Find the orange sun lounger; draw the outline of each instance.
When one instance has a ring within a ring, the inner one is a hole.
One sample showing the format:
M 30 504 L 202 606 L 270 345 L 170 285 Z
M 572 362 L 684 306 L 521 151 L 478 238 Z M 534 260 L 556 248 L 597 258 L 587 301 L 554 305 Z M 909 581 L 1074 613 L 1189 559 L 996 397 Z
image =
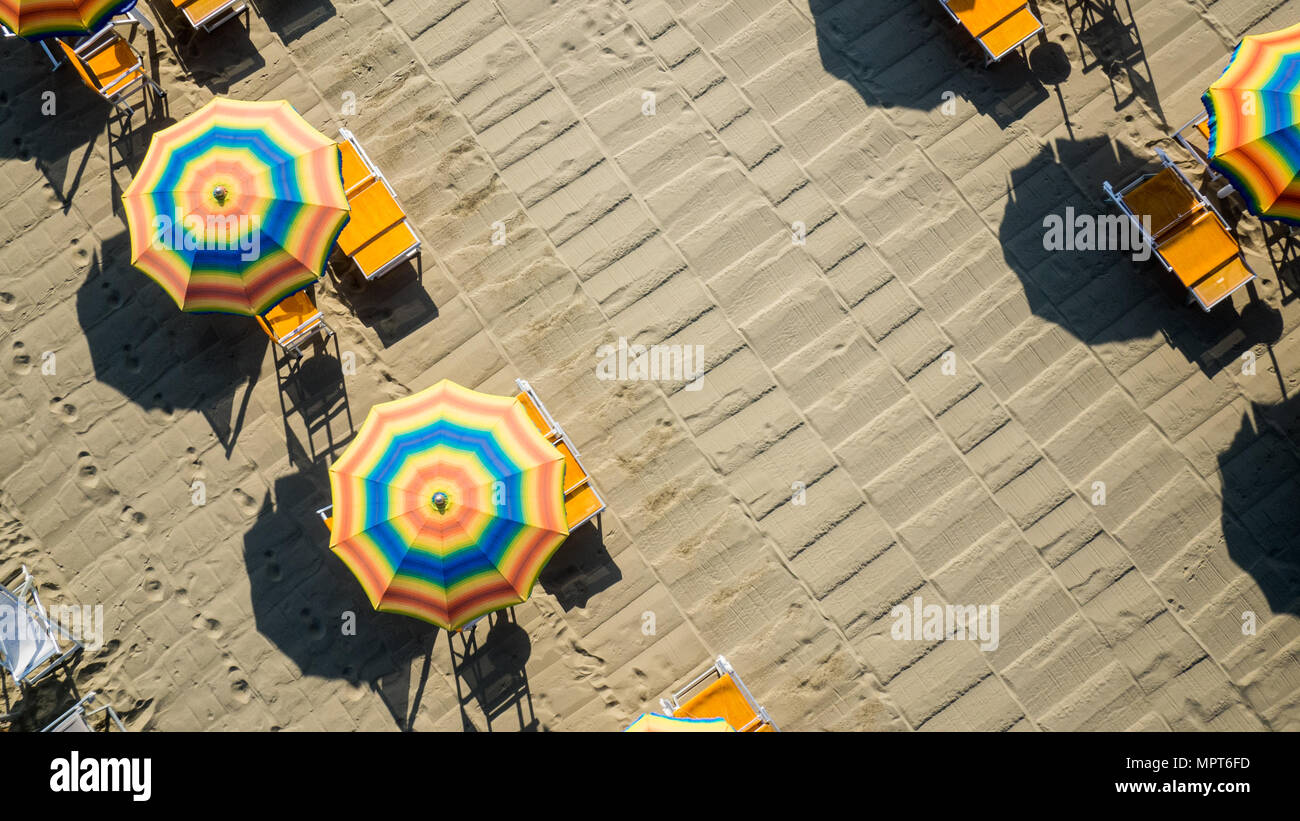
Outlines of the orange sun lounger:
M 759 705 L 725 657 L 720 655 L 706 671 L 661 703 L 667 716 L 702 719 L 722 717 L 739 732 L 773 732 L 779 730 L 763 707 Z
M 283 300 L 257 319 L 264 332 L 274 341 L 296 358 L 302 358 L 301 348 L 312 336 L 319 333 L 327 339 L 333 332 L 326 324 L 321 313 L 307 291 L 299 291 Z
M 1042 24 L 1034 14 L 1025 0 L 940 0 L 953 19 L 975 37 L 986 55 L 986 65 L 999 60 L 1022 45 L 1043 29 Z
M 1116 192 L 1109 182 L 1103 183 L 1106 194 L 1135 225 L 1163 267 L 1177 276 L 1188 290 L 1189 301 L 1194 301 L 1207 311 L 1255 278 L 1227 224 L 1209 200 L 1197 191 L 1163 151 L 1156 148 L 1163 165 L 1158 173 L 1145 175 Z M 1149 219 L 1149 228 L 1143 225 L 1143 219 Z
M 246 0 L 172 0 L 173 6 L 180 10 L 193 28 L 200 28 L 209 33 L 222 24 L 236 17 L 248 9 Z
M 418 255 L 421 244 L 409 220 L 397 201 L 391 186 L 348 130 L 340 129 L 340 148 L 344 186 L 351 210 L 350 219 L 338 239 L 339 248 L 354 261 L 368 281 L 376 278 Z
M 566 516 L 570 532 L 600 514 L 606 507 L 602 498 L 591 483 L 590 478 L 580 459 L 579 453 L 568 436 L 549 413 L 529 383 L 522 379 L 517 379 L 516 383 L 520 391 L 517 397 L 523 404 L 530 418 L 538 429 L 561 453 L 565 459 L 564 490 Z
M 135 89 L 151 88 L 160 100 L 166 92 L 146 74 L 143 64 L 143 58 L 110 26 L 73 48 L 61 38 L 56 41 L 65 58 L 72 64 L 84 84 L 128 116 L 134 110 L 125 100 Z

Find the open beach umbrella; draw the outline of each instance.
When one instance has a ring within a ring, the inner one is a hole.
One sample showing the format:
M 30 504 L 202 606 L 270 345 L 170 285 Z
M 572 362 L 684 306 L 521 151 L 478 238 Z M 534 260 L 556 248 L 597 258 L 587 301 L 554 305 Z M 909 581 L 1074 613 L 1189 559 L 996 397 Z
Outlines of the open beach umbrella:
M 336 143 L 309 125 L 288 102 L 244 102 L 218 97 L 182 121 L 154 135 L 142 165 L 122 197 L 131 238 L 131 263 L 160 284 L 184 311 L 261 315 L 290 294 L 311 285 L 323 272 L 330 253 L 350 214 L 342 183 L 340 154 Z
M 1300 224 L 1300 42 L 1300 24 L 1276 32 L 1244 37 L 1222 75 L 1212 84 L 1202 98 L 1209 116 L 1210 140 L 1209 150 L 1210 164 L 1228 178 L 1254 214 Z
M 329 469 L 333 507 L 330 547 L 355 574 L 375 609 L 410 615 L 452 631 L 485 614 L 525 601 L 547 560 L 569 534 L 563 498 L 564 456 L 538 431 L 517 398 L 487 395 L 444 380 L 409 397 L 373 406 L 351 445 Z
M 655 713 L 646 713 L 638 717 L 624 732 L 736 732 L 734 728 L 723 718 L 692 718 L 667 716 Z
M 137 0 L 0 0 L 0 23 L 14 33 L 27 39 L 41 39 L 54 36 L 84 34 L 100 29 L 113 15 L 126 11 L 135 6 Z

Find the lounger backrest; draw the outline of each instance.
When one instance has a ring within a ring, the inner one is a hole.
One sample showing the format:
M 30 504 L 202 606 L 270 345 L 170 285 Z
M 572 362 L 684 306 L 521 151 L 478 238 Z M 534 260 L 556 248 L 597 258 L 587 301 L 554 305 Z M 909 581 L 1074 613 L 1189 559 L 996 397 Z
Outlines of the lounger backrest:
M 353 143 L 346 139 L 338 142 L 341 158 L 342 176 L 345 192 L 350 197 L 359 191 L 362 186 L 375 180 L 375 173 L 364 160 Z
M 281 342 L 290 337 L 293 333 L 318 317 L 319 311 L 305 291 L 300 291 L 289 296 L 273 307 L 264 315 L 258 317 L 259 322 L 267 334 L 276 342 Z
M 0 587 L 0 606 L 8 616 L 9 629 L 0 630 L 0 664 L 20 683 L 36 670 L 40 665 L 60 652 L 60 647 L 43 613 L 29 605 L 10 589 Z
M 693 718 L 723 718 L 733 727 L 739 731 L 754 731 L 761 722 L 761 719 L 732 679 L 730 674 L 722 674 L 719 678 L 674 711 L 674 715 Z
M 74 49 L 61 39 L 56 39 L 58 45 L 75 69 L 85 85 L 98 93 L 103 94 L 101 85 L 91 73 L 88 67 Z
M 84 713 L 80 708 L 66 716 L 56 724 L 47 729 L 50 732 L 84 732 L 89 733 L 94 731 L 88 724 Z
M 1152 234 L 1158 241 L 1185 219 L 1203 209 L 1203 204 L 1194 191 L 1189 188 L 1173 168 L 1165 167 L 1155 175 L 1135 186 L 1124 195 L 1124 201 L 1139 218 L 1149 217 Z

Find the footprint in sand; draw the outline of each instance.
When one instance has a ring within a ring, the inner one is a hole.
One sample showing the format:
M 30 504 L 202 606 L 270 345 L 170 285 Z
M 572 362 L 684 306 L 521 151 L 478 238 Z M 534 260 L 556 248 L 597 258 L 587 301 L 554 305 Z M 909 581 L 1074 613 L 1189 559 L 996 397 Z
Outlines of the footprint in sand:
M 241 512 L 248 518 L 255 518 L 259 512 L 260 506 L 258 501 L 238 487 L 233 489 L 233 495 L 235 503 Z
M 125 506 L 122 511 L 119 517 L 119 522 L 125 526 L 128 530 L 138 534 L 143 534 L 148 532 L 147 516 L 143 513 L 135 510 L 129 506 Z
M 31 357 L 25 352 L 23 342 L 14 341 L 13 346 L 14 354 L 12 360 L 13 369 L 16 374 L 21 375 L 26 375 L 31 372 L 32 368 Z
M 205 618 L 200 615 L 196 615 L 192 621 L 192 628 L 197 631 L 203 631 L 210 638 L 214 640 L 221 638 L 222 634 L 222 626 L 219 620 L 209 618 Z
M 312 614 L 310 609 L 305 608 L 300 611 L 300 616 L 306 626 L 309 635 L 315 639 L 320 639 L 324 638 L 326 631 L 323 623 L 320 618 Z
M 50 412 L 58 419 L 66 424 L 71 424 L 77 421 L 78 418 L 77 409 L 75 405 L 63 401 L 62 397 L 54 397 L 51 401 L 49 405 Z
M 98 475 L 98 469 L 89 453 L 83 451 L 78 454 L 77 483 L 83 488 L 89 490 L 98 487 L 100 483 L 100 479 Z
M 243 676 L 242 670 L 237 666 L 230 666 L 228 670 L 228 674 L 232 696 L 239 704 L 246 704 L 250 703 L 252 699 L 252 695 L 249 684 Z
M 145 581 L 143 587 L 147 597 L 150 601 L 161 602 L 166 596 L 162 582 L 158 577 L 154 568 L 151 564 L 145 568 Z
M 120 293 L 116 290 L 111 288 L 109 283 L 106 281 L 101 284 L 101 288 L 110 292 L 104 298 L 105 305 L 111 309 L 119 305 L 121 301 Z
M 0 292 L 0 312 L 8 313 L 14 310 L 15 306 L 15 295 L 9 292 Z
M 141 369 L 141 362 L 139 358 L 132 353 L 131 345 L 128 344 L 123 346 L 123 352 L 121 358 L 125 368 L 131 373 L 136 374 L 140 373 Z
M 269 579 L 273 582 L 278 582 L 282 580 L 283 576 L 282 568 L 275 559 L 275 550 L 268 549 L 263 553 L 268 560 L 266 564 L 266 571 Z

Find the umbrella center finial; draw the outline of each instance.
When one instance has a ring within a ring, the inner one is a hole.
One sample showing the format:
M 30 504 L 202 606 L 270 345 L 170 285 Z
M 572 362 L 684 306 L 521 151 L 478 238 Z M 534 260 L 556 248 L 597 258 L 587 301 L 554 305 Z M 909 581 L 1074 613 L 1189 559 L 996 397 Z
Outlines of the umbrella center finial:
M 432 499 L 433 504 L 440 512 L 444 511 L 448 503 L 448 498 L 446 493 L 440 491 L 433 494 Z
M 223 185 L 218 185 L 213 188 L 212 193 L 215 200 L 223 205 L 228 195 L 228 189 Z

